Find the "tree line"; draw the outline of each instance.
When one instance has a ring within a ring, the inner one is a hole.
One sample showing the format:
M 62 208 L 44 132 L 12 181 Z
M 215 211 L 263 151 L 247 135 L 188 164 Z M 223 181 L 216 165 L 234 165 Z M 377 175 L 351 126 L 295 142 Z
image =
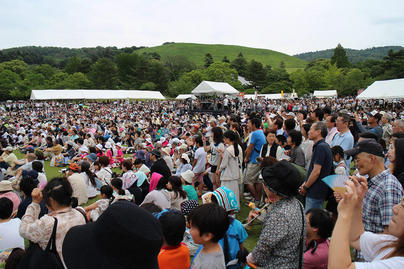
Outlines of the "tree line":
M 353 64 L 348 59 L 344 48 L 339 44 L 335 49 L 331 59 L 317 59 L 307 64 L 306 68 L 295 70 L 287 70 L 282 62 L 279 66 L 264 65 L 256 60 L 247 61 L 241 52 L 235 59 L 229 59 L 225 56 L 220 62 L 214 62 L 212 55 L 208 53 L 205 56 L 204 66 L 197 66 L 184 56 L 170 56 L 163 59 L 156 53 L 147 53 L 139 54 L 136 47 L 120 49 L 99 50 L 97 55 L 89 56 L 85 49 L 77 49 L 80 53 L 70 57 L 65 63 L 34 63 L 36 56 L 28 57 L 29 53 L 22 58 L 2 60 L 0 54 L 0 93 L 1 99 L 28 99 L 32 89 L 122 89 L 157 90 L 170 97 L 183 93 L 188 93 L 203 80 L 228 82 L 238 90 L 250 93 L 257 91 L 261 93 L 268 93 L 291 92 L 294 88 L 299 95 L 306 94 L 316 90 L 336 89 L 340 95 L 355 95 L 357 90 L 365 88 L 376 80 L 404 78 L 404 49 L 396 52 L 391 51 L 381 60 L 369 60 Z M 243 76 L 251 84 L 242 86 L 237 76 Z

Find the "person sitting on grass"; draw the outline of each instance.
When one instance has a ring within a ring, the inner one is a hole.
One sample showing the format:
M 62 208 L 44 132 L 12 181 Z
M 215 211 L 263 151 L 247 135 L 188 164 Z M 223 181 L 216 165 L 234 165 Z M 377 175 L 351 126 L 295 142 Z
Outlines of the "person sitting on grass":
M 105 185 L 101 187 L 100 192 L 100 197 L 101 199 L 88 206 L 84 208 L 86 212 L 87 216 L 88 219 L 92 221 L 96 221 L 101 214 L 106 210 L 112 201 L 113 197 L 113 191 L 112 187 L 108 185 Z
M 0 267 L 5 262 L 11 252 L 12 248 L 20 248 L 24 249 L 24 239 L 20 236 L 19 232 L 19 228 L 21 221 L 19 218 L 14 218 L 16 213 L 17 212 L 13 212 L 13 202 L 9 199 L 3 196 L 0 200 L 0 239 L 1 237 L 0 244 Z
M 113 190 L 113 196 L 114 198 L 112 202 L 115 202 L 119 200 L 126 200 L 132 202 L 134 201 L 134 197 L 133 196 L 128 190 L 124 190 L 122 187 L 123 184 L 121 179 L 119 178 L 115 178 L 111 180 L 111 186 Z
M 191 212 L 189 216 L 190 226 L 191 224 L 190 232 L 192 236 L 194 243 L 203 245 L 202 246 L 195 255 L 190 268 L 195 269 L 209 268 L 220 269 L 225 269 L 225 259 L 222 247 L 221 247 L 218 241 L 224 237 L 229 226 L 229 219 L 224 209 L 215 203 L 207 203 L 199 206 L 193 210 Z
M 151 186 L 153 182 L 156 184 L 154 189 L 147 194 L 142 204 L 147 203 L 153 203 L 163 209 L 163 210 L 171 207 L 171 196 L 167 189 L 166 190 L 166 186 L 168 182 L 166 178 L 161 175 L 157 173 L 153 173 L 152 175 Z
M 47 183 L 47 178 L 45 172 L 43 172 L 43 166 L 42 162 L 38 161 L 34 161 L 32 164 L 32 169 L 38 172 L 38 178 L 37 178 L 39 182 L 39 186 L 41 190 L 43 190 Z
M 176 176 L 172 176 L 168 178 L 168 182 L 166 186 L 167 190 L 171 191 L 170 192 L 171 200 L 171 208 L 178 210 L 180 210 L 180 206 L 182 202 L 188 199 L 187 196 L 186 192 L 184 191 L 182 187 L 182 183 L 180 178 Z
M 31 194 L 33 190 L 39 186 L 39 181 L 37 180 L 38 174 L 36 171 L 32 170 L 27 172 L 25 170 L 22 175 L 22 179 L 19 184 L 19 188 L 21 191 L 23 195 L 23 199 L 21 203 L 19 204 L 18 211 L 16 217 L 21 219 L 24 215 L 26 212 L 27 207 L 32 203 L 32 198 Z M 47 209 L 45 204 L 44 201 L 39 202 L 40 208 L 39 218 L 48 213 L 48 209 Z
M 185 219 L 181 212 L 177 210 L 169 209 L 157 214 L 157 218 L 159 219 L 163 233 L 163 245 L 158 256 L 159 269 L 172 269 L 174 264 L 176 269 L 188 269 L 190 266 L 190 253 L 188 247 L 183 243 L 181 243 L 185 230 Z
M 328 239 L 331 235 L 333 227 L 333 221 L 331 215 L 331 213 L 323 209 L 311 208 L 306 214 L 306 225 L 307 229 L 306 244 L 306 249 L 304 253 L 304 258 L 303 269 L 327 269 L 328 261 L 329 243 Z
M 192 181 L 195 175 L 194 174 L 191 170 L 188 170 L 188 171 L 181 173 L 181 180 L 183 185 L 182 186 L 183 189 L 186 193 L 189 200 L 194 200 L 198 201 L 198 196 L 196 191 L 192 184 Z

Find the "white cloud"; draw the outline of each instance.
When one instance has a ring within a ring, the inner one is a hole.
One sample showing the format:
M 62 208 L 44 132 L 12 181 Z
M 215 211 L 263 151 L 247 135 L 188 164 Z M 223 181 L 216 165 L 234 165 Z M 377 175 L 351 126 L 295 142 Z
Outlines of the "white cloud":
M 159 45 L 166 41 L 232 44 L 271 49 L 291 54 L 335 47 L 340 42 L 344 47 L 361 48 L 383 45 L 404 45 L 404 2 L 391 0 L 379 1 L 374 0 L 340 1 L 315 0 L 253 1 L 204 0 L 196 1 L 174 0 L 156 0 L 142 1 L 118 0 L 114 1 L 100 0 L 77 1 L 23 0 L 12 1 L 0 0 L 0 33 L 1 37 L 0 48 L 30 45 L 74 47 L 105 46 L 150 46 Z

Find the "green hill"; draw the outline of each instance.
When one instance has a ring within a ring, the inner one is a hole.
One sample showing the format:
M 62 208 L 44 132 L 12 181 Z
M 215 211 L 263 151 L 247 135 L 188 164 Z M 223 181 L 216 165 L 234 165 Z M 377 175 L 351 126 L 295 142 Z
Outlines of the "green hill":
M 400 46 L 385 46 L 383 47 L 376 47 L 365 49 L 361 49 L 361 50 L 345 48 L 347 56 L 350 62 L 355 63 L 361 62 L 372 59 L 379 60 L 383 59 L 383 57 L 387 56 L 389 50 L 398 51 L 404 48 Z M 326 59 L 330 59 L 334 53 L 334 49 L 328 49 L 324 50 L 312 52 L 308 52 L 295 55 L 294 56 L 306 61 L 310 62 L 317 59 L 321 58 Z
M 236 58 L 239 54 L 241 52 L 245 58 L 249 61 L 253 59 L 265 65 L 270 65 L 273 67 L 279 67 L 282 61 L 288 70 L 299 68 L 303 68 L 306 66 L 307 62 L 298 58 L 282 53 L 266 49 L 261 49 L 232 45 L 223 45 L 217 44 L 213 45 L 207 44 L 183 43 L 166 43 L 162 45 L 154 47 L 142 48 L 136 51 L 138 53 L 150 53 L 157 52 L 163 59 L 168 56 L 176 56 L 180 55 L 186 57 L 197 65 L 202 66 L 204 63 L 205 54 L 209 53 L 212 55 L 215 62 L 219 62 L 226 56 L 231 61 Z

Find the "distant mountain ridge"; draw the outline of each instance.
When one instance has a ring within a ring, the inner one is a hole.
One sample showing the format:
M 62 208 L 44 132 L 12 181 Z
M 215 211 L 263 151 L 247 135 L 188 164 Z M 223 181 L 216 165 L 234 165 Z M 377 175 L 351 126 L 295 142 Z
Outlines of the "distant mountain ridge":
M 388 55 L 388 51 L 391 50 L 395 52 L 399 50 L 404 49 L 404 47 L 400 46 L 384 46 L 382 47 L 374 47 L 360 50 L 354 49 L 345 48 L 348 58 L 351 63 L 356 63 L 371 59 L 380 60 L 384 57 Z M 292 55 L 296 57 L 309 62 L 320 58 L 329 59 L 334 55 L 334 49 L 328 49 L 326 50 L 321 50 L 319 51 L 302 53 L 294 55 Z

